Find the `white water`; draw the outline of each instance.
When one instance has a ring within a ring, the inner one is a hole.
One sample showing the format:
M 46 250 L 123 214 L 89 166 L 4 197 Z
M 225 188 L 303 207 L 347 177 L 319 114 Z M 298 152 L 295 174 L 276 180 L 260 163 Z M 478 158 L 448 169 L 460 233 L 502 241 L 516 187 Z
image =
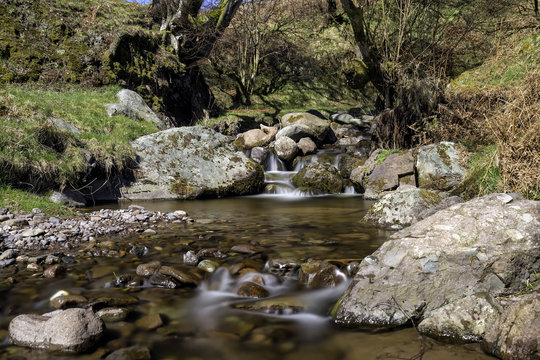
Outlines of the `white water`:
M 299 190 L 293 184 L 293 178 L 303 167 L 311 163 L 319 163 L 328 164 L 339 170 L 339 159 L 342 154 L 336 151 L 320 150 L 315 154 L 298 158 L 293 170 L 287 170 L 286 165 L 272 151 L 265 162 L 265 182 L 266 188 L 265 193 L 259 196 L 275 196 L 291 198 L 299 198 L 316 196 L 312 193 Z M 355 195 L 357 194 L 353 186 L 347 184 L 342 191 L 342 195 Z

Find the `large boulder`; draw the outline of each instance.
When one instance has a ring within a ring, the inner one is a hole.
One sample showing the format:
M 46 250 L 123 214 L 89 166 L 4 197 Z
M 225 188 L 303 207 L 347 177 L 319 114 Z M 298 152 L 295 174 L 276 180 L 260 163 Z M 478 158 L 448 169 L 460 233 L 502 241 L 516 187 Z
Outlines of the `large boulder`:
M 486 329 L 494 323 L 499 317 L 502 311 L 502 307 L 497 300 L 487 293 L 480 293 L 465 297 L 454 302 L 446 305 L 432 312 L 432 314 L 421 322 L 418 326 L 418 330 L 423 334 L 434 337 L 455 342 L 480 342 L 486 332 Z
M 377 150 L 371 154 L 369 158 L 363 166 L 354 170 L 351 174 L 350 178 L 358 192 L 363 192 L 366 199 L 379 199 L 383 192 L 396 189 L 400 185 L 416 185 L 414 173 L 414 159 L 411 152 L 399 153 L 392 153 L 386 156 L 384 151 Z
M 340 193 L 343 187 L 343 181 L 337 169 L 329 164 L 315 163 L 310 163 L 302 168 L 293 178 L 293 183 L 295 186 L 303 191 L 308 191 L 314 194 L 335 194 Z
M 259 129 L 253 129 L 238 135 L 236 142 L 239 145 L 243 148 L 247 150 L 251 149 L 255 147 L 262 147 L 267 146 L 270 142 L 274 140 L 277 132 L 277 128 L 265 126 L 261 124 Z
M 104 329 L 102 320 L 89 309 L 72 308 L 55 313 L 51 316 L 29 315 L 19 315 L 12 320 L 9 325 L 9 335 L 13 342 L 18 345 L 33 348 L 43 349 L 53 351 L 76 352 L 83 352 L 92 348 L 103 335 Z
M 490 323 L 484 337 L 484 341 L 483 346 L 486 351 L 502 359 L 509 360 L 535 360 L 540 359 L 540 290 L 534 293 L 521 296 L 517 301 L 509 306 L 495 322 Z
M 413 318 L 417 323 L 431 316 L 435 310 L 470 295 L 485 292 L 493 296 L 519 290 L 528 273 L 540 259 L 540 202 L 523 200 L 519 197 L 506 194 L 490 194 L 443 210 L 395 234 L 375 252 L 363 260 L 353 281 L 341 299 L 336 315 L 335 321 L 339 324 L 356 327 L 395 327 L 403 325 Z
M 420 220 L 419 216 L 425 211 L 438 205 L 442 199 L 437 193 L 427 190 L 405 185 L 401 187 L 397 190 L 386 194 L 379 199 L 376 203 L 371 206 L 364 218 L 365 222 L 373 223 L 380 226 L 390 226 L 394 225 L 407 226 Z
M 110 117 L 121 114 L 126 116 L 136 121 L 144 121 L 154 123 L 158 129 L 164 129 L 172 127 L 172 122 L 167 119 L 160 119 L 148 106 L 140 95 L 131 90 L 124 89 L 117 92 L 118 103 L 114 104 L 107 104 L 106 107 L 107 112 Z
M 317 137 L 315 133 L 309 126 L 302 124 L 294 124 L 285 127 L 280 130 L 276 135 L 276 139 L 283 137 L 287 137 L 292 139 L 297 142 L 303 138 L 309 138 L 317 140 Z
M 280 137 L 275 141 L 274 145 L 274 149 L 278 158 L 287 163 L 291 163 L 296 156 L 298 152 L 298 148 L 297 143 L 293 140 L 287 137 Z
M 128 184 L 121 189 L 123 199 L 188 199 L 202 197 L 219 197 L 231 195 L 241 195 L 257 193 L 262 189 L 264 178 L 262 166 L 249 159 L 244 153 L 236 150 L 228 137 L 207 128 L 197 126 L 193 127 L 174 128 L 141 137 L 132 143 L 137 155 L 138 163 L 134 183 Z
M 440 142 L 442 143 L 423 146 L 417 150 L 416 161 L 416 166 L 418 174 L 418 182 L 420 187 L 444 191 L 450 190 L 460 184 L 464 177 L 466 172 L 465 168 L 461 164 L 463 161 L 463 157 L 455 144 L 451 142 Z
M 329 137 L 332 137 L 333 133 L 330 126 L 330 121 L 310 113 L 290 113 L 283 116 L 281 120 L 281 125 L 285 127 L 293 125 L 303 125 L 309 128 L 310 135 L 300 136 L 298 139 L 302 137 L 308 136 L 314 140 L 318 145 L 325 143 Z

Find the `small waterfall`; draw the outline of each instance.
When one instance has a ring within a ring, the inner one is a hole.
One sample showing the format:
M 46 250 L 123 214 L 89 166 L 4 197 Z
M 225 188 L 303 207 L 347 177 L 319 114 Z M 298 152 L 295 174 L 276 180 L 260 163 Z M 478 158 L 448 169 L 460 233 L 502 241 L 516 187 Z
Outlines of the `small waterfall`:
M 274 152 L 270 152 L 264 164 L 265 172 L 265 183 L 266 187 L 265 192 L 265 196 L 282 196 L 298 198 L 315 196 L 310 192 L 301 191 L 293 186 L 293 177 L 305 166 L 312 163 L 321 163 L 328 164 L 339 169 L 339 160 L 343 153 L 338 150 L 320 150 L 315 154 L 296 158 L 293 170 L 288 170 L 286 164 L 281 160 L 277 156 Z M 342 194 L 351 195 L 357 194 L 352 186 L 346 185 Z

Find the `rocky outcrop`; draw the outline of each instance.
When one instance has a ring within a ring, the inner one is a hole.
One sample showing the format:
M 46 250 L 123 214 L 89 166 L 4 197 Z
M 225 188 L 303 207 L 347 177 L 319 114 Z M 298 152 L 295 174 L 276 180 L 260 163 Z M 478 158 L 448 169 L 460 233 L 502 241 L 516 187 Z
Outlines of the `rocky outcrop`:
M 324 119 L 320 117 L 310 113 L 291 113 L 283 116 L 281 120 L 282 127 L 286 127 L 292 125 L 302 125 L 307 127 L 311 135 L 307 135 L 313 140 L 319 145 L 325 143 L 330 136 L 331 138 L 332 132 L 330 125 L 330 121 Z M 306 135 L 304 135 L 297 138 L 305 137 Z
M 420 215 L 429 209 L 433 208 L 439 204 L 442 199 L 437 193 L 427 190 L 408 185 L 404 185 L 397 190 L 384 195 L 374 204 L 373 204 L 364 217 L 364 221 L 381 226 L 390 226 L 395 225 L 404 226 L 408 226 L 420 220 Z
M 273 141 L 278 131 L 277 128 L 260 125 L 260 129 L 253 129 L 238 135 L 238 136 L 235 142 L 244 149 L 247 150 L 251 149 L 255 147 L 263 147 L 268 145 L 272 141 Z
M 505 310 L 497 321 L 491 323 L 485 334 L 483 346 L 486 351 L 502 359 L 509 360 L 535 360 L 540 358 L 540 293 L 538 290 L 534 293 L 522 296 Z
M 440 142 L 442 143 L 423 146 L 417 150 L 416 159 L 416 166 L 418 174 L 418 182 L 420 187 L 444 191 L 448 191 L 458 186 L 465 176 L 465 169 L 461 164 L 463 161 L 463 157 L 455 144 L 451 142 Z
M 365 199 L 377 199 L 381 197 L 383 192 L 393 190 L 402 184 L 411 185 L 415 185 L 414 166 L 414 160 L 411 152 L 401 153 L 394 153 L 384 157 L 384 152 L 381 150 L 375 150 L 363 166 L 354 170 L 351 174 L 351 180 L 358 192 L 364 192 Z
M 302 191 L 309 192 L 316 194 L 335 194 L 340 193 L 343 187 L 343 181 L 336 168 L 328 164 L 314 163 L 310 163 L 302 168 L 293 179 L 293 184 Z
M 154 113 L 148 106 L 140 95 L 131 90 L 123 89 L 117 93 L 118 103 L 114 104 L 107 104 L 106 107 L 107 112 L 110 117 L 117 115 L 124 115 L 136 121 L 144 121 L 154 123 L 158 129 L 164 129 L 172 127 L 172 123 L 167 119 L 163 120 Z
M 230 195 L 241 195 L 257 193 L 261 190 L 264 180 L 264 176 L 262 167 L 234 148 L 229 138 L 212 130 L 202 127 L 196 127 L 175 128 L 166 130 L 139 138 L 132 143 L 137 155 L 138 165 L 135 176 L 135 182 L 128 184 L 121 189 L 122 197 L 126 199 L 189 199 L 201 197 L 218 197 Z
M 375 252 L 363 260 L 353 282 L 340 301 L 335 320 L 339 325 L 359 327 L 394 327 L 403 325 L 410 319 L 415 319 L 417 323 L 432 316 L 436 310 L 472 294 L 485 292 L 493 296 L 519 291 L 528 273 L 540 259 L 540 202 L 523 200 L 518 196 L 513 197 L 507 194 L 491 194 L 443 210 L 395 234 Z
M 19 315 L 12 320 L 9 326 L 9 336 L 16 345 L 53 351 L 76 352 L 83 352 L 92 348 L 103 335 L 104 329 L 102 320 L 98 317 L 89 309 L 84 309 L 75 308 L 53 313 L 51 316 L 29 315 Z

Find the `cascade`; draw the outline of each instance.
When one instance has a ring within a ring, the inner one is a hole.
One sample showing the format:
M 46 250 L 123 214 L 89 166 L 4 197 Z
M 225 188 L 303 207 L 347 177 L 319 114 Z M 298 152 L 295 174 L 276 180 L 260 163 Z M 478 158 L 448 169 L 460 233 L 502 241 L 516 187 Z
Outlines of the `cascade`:
M 319 149 L 316 154 L 298 157 L 295 162 L 292 170 L 288 170 L 286 165 L 274 152 L 270 152 L 264 164 L 265 174 L 265 196 L 306 197 L 313 196 L 312 193 L 299 190 L 293 184 L 293 178 L 303 167 L 311 163 L 322 163 L 329 164 L 338 169 L 339 159 L 344 153 L 335 149 Z M 351 195 L 356 195 L 353 185 L 348 185 L 344 187 L 342 194 Z

